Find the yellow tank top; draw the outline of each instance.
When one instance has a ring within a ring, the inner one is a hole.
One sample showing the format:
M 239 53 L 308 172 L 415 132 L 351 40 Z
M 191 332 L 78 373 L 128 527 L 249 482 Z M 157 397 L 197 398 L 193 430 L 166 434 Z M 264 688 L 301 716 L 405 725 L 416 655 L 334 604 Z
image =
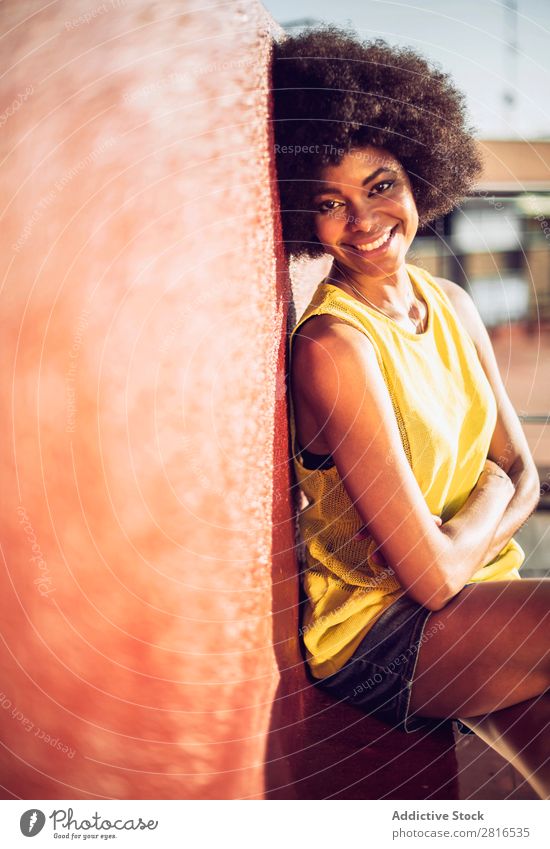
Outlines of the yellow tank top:
M 365 333 L 372 343 L 392 401 L 405 452 L 430 511 L 446 521 L 462 506 L 478 479 L 486 459 L 497 416 L 495 399 L 470 336 L 460 323 L 446 294 L 428 272 L 408 263 L 407 269 L 413 284 L 428 306 L 428 318 L 425 332 L 417 335 L 323 279 L 290 336 L 290 356 L 295 332 L 309 317 L 330 312 Z M 302 580 L 307 597 L 301 631 L 312 676 L 321 679 L 341 668 L 382 612 L 405 592 L 395 575 L 370 560 L 376 544 L 372 538 L 355 541 L 351 539 L 363 523 L 344 487 L 335 465 L 327 469 L 306 469 L 296 447 L 293 405 L 290 397 L 290 423 L 293 460 L 298 485 L 308 502 L 297 517 L 306 562 Z M 478 570 L 468 582 L 521 578 L 518 571 L 526 555 L 513 537 L 495 558 Z

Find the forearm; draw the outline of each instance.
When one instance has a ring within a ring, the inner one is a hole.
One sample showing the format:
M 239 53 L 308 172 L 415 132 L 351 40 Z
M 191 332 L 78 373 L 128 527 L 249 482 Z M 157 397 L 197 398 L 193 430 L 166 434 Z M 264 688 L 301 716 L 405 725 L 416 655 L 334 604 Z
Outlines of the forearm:
M 492 473 L 482 476 L 459 511 L 440 528 L 441 532 L 446 536 L 448 541 L 445 571 L 446 575 L 447 592 L 449 599 L 455 595 L 487 560 L 487 553 L 501 524 L 506 511 L 514 495 L 514 488 L 510 478 L 500 469 L 502 476 Z
M 508 469 L 507 473 L 514 485 L 515 491 L 498 525 L 492 540 L 484 556 L 484 565 L 494 559 L 522 525 L 524 524 L 535 509 L 540 497 L 540 484 L 538 474 L 534 465 L 527 466 L 519 459 Z

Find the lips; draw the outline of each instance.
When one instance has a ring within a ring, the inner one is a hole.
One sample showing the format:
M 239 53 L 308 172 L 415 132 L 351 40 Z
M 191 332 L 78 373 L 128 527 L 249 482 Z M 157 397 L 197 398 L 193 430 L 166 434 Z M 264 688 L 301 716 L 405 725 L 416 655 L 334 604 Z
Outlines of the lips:
M 386 250 L 392 240 L 398 225 L 396 224 L 393 228 L 383 231 L 376 239 L 352 244 L 346 244 L 344 247 L 362 256 L 369 256 L 381 253 Z

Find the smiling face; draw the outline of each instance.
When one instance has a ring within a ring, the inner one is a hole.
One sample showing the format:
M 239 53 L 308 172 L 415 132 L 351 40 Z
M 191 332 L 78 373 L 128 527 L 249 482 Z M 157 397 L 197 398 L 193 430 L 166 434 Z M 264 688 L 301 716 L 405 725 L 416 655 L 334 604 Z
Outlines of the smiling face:
M 326 251 L 334 257 L 338 265 L 347 275 L 380 279 L 396 273 L 404 264 L 406 253 L 418 229 L 418 215 L 408 176 L 399 161 L 383 148 L 368 146 L 348 152 L 338 165 L 325 166 L 319 176 L 319 188 L 312 200 L 316 234 Z

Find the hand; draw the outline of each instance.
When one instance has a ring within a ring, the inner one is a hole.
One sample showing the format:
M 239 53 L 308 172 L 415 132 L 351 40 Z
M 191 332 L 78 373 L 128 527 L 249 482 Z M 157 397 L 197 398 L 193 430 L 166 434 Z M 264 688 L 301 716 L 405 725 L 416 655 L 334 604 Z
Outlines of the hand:
M 360 540 L 370 538 L 367 525 L 363 525 L 359 530 L 352 538 L 354 540 Z M 371 559 L 374 564 L 381 566 L 386 566 L 385 560 L 382 554 L 379 550 L 375 550 L 375 552 L 371 555 Z M 435 514 L 431 514 L 438 528 L 442 525 L 442 521 L 441 517 Z
M 493 481 L 497 478 L 507 482 L 502 485 L 508 485 L 512 491 L 515 491 L 514 484 L 504 469 L 496 463 L 488 458 L 487 457 L 478 482 L 484 483 L 489 481 Z
M 482 472 L 496 473 L 500 476 L 506 475 L 506 473 L 502 467 L 493 461 L 488 458 L 486 458 Z

